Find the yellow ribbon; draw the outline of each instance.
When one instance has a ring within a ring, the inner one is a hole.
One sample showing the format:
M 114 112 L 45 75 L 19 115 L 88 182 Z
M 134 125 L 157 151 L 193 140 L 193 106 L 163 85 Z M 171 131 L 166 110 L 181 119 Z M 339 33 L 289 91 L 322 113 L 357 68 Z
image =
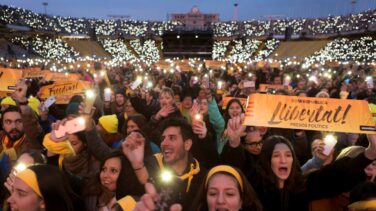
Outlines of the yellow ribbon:
M 199 163 L 195 158 L 195 164 L 191 163 L 190 166 L 190 171 L 187 173 L 183 175 L 178 177 L 179 179 L 184 180 L 188 179 L 188 183 L 187 185 L 186 192 L 190 192 L 189 191 L 194 175 L 198 174 L 200 171 Z M 159 166 L 162 171 L 164 170 L 163 155 L 160 153 L 156 153 L 158 154 L 154 154 L 154 155 L 157 160 Z
M 209 185 L 208 184 L 209 179 L 215 174 L 219 172 L 224 172 L 228 173 L 234 177 L 237 180 L 242 191 L 243 193 L 244 189 L 243 184 L 240 174 L 232 167 L 227 165 L 220 165 L 215 167 L 214 167 L 209 171 L 205 181 L 205 186 Z
M 131 211 L 135 208 L 136 204 L 136 201 L 132 198 L 134 197 L 128 196 L 122 198 L 117 202 L 120 207 L 121 207 L 123 211 Z
M 37 179 L 35 172 L 30 169 L 25 169 L 25 170 L 18 173 L 17 172 L 17 177 L 27 184 L 36 194 L 42 198 L 44 198 L 43 197 L 40 191 Z
M 59 163 L 59 168 L 62 169 L 62 163 L 65 157 L 72 156 L 76 155 L 75 154 L 75 152 L 69 141 L 70 140 L 66 140 L 58 142 L 51 140 L 50 135 L 52 134 L 46 134 L 43 141 L 43 146 L 50 152 L 55 154 L 59 154 L 58 165 Z
M 367 209 L 376 208 L 376 200 L 369 200 L 365 201 L 361 201 L 355 202 L 349 205 L 348 207 L 357 211 L 365 210 Z
M 9 159 L 12 161 L 16 161 L 17 159 L 17 154 L 16 149 L 22 144 L 25 139 L 25 135 L 24 135 L 18 140 L 13 143 L 12 147 L 8 147 L 10 141 L 7 135 L 3 135 L 2 144 L 2 149 L 3 149 L 1 153 L 0 154 L 0 159 L 4 154 L 8 155 Z

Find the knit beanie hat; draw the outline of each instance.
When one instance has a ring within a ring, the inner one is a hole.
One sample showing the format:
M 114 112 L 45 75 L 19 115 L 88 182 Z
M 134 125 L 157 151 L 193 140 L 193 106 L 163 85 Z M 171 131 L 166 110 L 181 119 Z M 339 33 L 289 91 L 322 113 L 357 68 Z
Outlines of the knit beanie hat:
M 69 103 L 65 110 L 66 116 L 71 115 L 79 115 L 79 103 L 75 102 L 70 102 L 72 103 Z
M 99 124 L 109 133 L 117 133 L 118 129 L 118 119 L 116 115 L 115 114 L 113 115 L 109 115 L 103 116 L 99 118 Z

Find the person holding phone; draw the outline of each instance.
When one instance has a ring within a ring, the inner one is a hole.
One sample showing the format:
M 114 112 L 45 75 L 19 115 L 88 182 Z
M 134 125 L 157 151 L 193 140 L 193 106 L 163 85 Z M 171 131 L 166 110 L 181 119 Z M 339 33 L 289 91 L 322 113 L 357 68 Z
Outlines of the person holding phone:
M 43 144 L 47 150 L 48 163 L 54 165 L 58 166 L 70 173 L 80 177 L 92 176 L 98 171 L 99 167 L 99 162 L 88 148 L 88 144 L 85 132 L 81 131 L 73 133 L 68 132 L 76 128 L 68 128 L 64 136 L 62 137 L 56 137 L 56 134 L 60 127 L 65 128 L 64 125 L 68 124 L 67 118 L 61 121 L 58 121 L 52 125 L 52 132 L 44 137 Z M 83 126 L 83 131 L 85 128 Z
M 190 115 L 192 120 L 191 123 L 192 129 L 194 134 L 197 134 L 198 140 L 193 143 L 192 154 L 200 161 L 202 165 L 209 169 L 210 168 L 218 164 L 219 160 L 219 155 L 218 155 L 216 142 L 215 133 L 213 126 L 209 119 L 208 102 L 206 98 L 200 98 L 202 99 L 197 98 L 194 104 L 190 110 Z

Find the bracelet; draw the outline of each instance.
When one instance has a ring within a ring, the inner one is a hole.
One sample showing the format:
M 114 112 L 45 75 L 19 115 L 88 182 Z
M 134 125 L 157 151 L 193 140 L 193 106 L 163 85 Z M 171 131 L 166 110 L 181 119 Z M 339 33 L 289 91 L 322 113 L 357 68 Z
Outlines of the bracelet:
M 145 166 L 143 163 L 142 167 L 140 167 L 132 170 L 137 171 L 142 170 Z

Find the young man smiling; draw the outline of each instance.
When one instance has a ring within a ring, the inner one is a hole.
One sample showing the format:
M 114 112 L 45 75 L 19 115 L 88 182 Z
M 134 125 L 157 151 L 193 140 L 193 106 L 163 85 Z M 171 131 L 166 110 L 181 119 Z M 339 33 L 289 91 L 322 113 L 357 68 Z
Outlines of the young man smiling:
M 152 180 L 157 186 L 161 183 L 160 179 L 162 174 L 169 171 L 172 175 L 173 182 L 165 184 L 172 192 L 169 197 L 171 197 L 170 202 L 178 203 L 182 205 L 184 209 L 189 210 L 189 205 L 193 200 L 205 175 L 206 171 L 202 169 L 199 162 L 190 153 L 195 137 L 191 127 L 185 119 L 179 118 L 168 118 L 162 123 L 161 128 L 162 133 L 161 138 L 161 153 L 155 155 L 144 159 L 144 150 L 145 140 L 139 138 L 135 135 L 130 134 L 123 143 L 123 151 L 130 162 L 133 169 L 136 174 L 138 179 L 141 184 L 145 184 L 148 180 Z

